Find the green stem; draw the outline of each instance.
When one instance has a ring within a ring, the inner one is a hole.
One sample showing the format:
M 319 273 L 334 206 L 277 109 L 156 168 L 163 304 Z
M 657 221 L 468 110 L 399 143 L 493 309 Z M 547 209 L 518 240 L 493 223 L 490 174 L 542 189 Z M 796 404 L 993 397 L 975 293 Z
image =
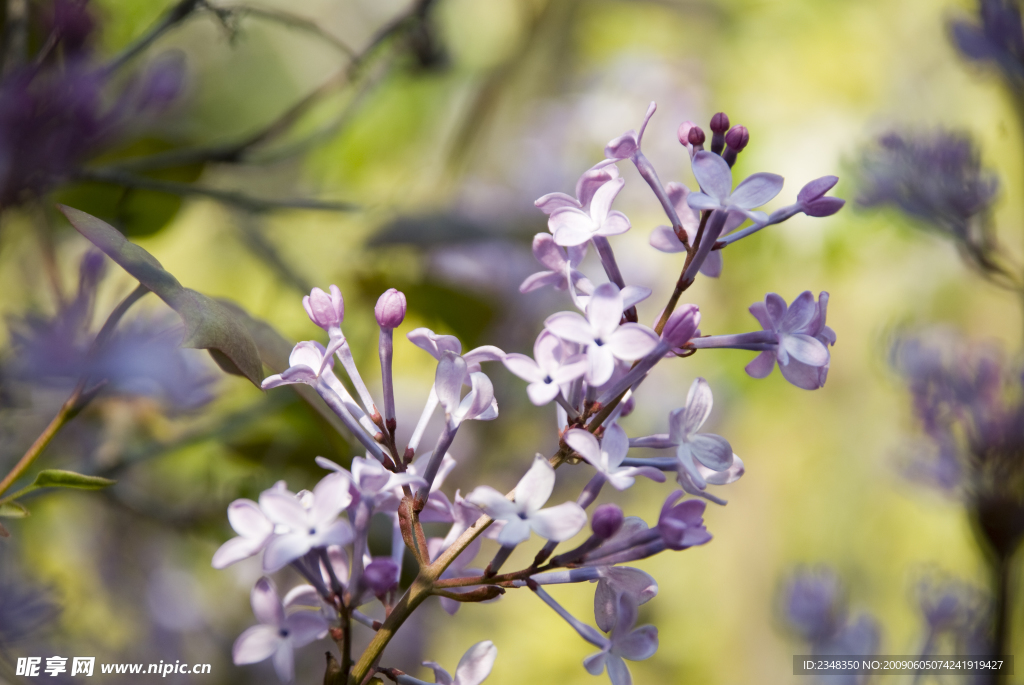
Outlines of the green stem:
M 86 390 L 86 385 L 90 380 L 87 374 L 81 378 L 69 397 L 62 405 L 58 413 L 32 444 L 13 468 L 0 482 L 0 495 L 6 492 L 11 486 L 34 462 L 61 429 L 66 424 L 85 408 L 96 394 L 96 389 Z M 95 339 L 90 351 L 90 357 L 107 342 L 117 324 L 131 306 L 150 290 L 140 284 L 111 313 Z

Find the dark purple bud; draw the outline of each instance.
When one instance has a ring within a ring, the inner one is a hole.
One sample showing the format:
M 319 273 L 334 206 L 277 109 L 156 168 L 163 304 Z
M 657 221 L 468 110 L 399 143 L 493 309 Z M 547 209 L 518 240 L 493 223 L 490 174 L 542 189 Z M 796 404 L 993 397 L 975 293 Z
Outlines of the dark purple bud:
M 749 133 L 747 128 L 743 126 L 735 126 L 728 131 L 725 136 L 726 145 L 737 152 L 742 151 L 747 145 L 749 141 Z
M 66 54 L 80 53 L 88 46 L 96 27 L 96 22 L 89 10 L 85 0 L 55 0 L 49 14 L 44 20 L 48 30 L 54 34 L 61 43 Z
M 730 124 L 728 116 L 723 112 L 719 112 L 713 116 L 710 123 L 710 127 L 713 133 L 724 134 L 729 128 Z
M 79 272 L 80 282 L 80 289 L 85 290 L 90 290 L 94 289 L 102 277 L 106 266 L 104 253 L 96 250 L 90 250 L 82 259 Z
M 377 322 L 381 328 L 395 329 L 403 322 L 407 309 L 407 303 L 405 295 L 401 292 L 392 288 L 382 294 L 378 300 L 375 307 L 375 314 Z
M 706 506 L 704 500 L 692 499 L 687 499 L 675 504 L 685 493 L 681 490 L 673 493 L 666 500 L 662 509 L 657 528 L 666 547 L 675 550 L 681 550 L 692 546 L 704 544 L 712 539 L 704 526 L 702 516 Z
M 598 506 L 593 513 L 591 521 L 592 529 L 595 536 L 602 539 L 607 539 L 613 536 L 622 526 L 624 519 L 624 515 L 620 507 L 611 503 Z
M 696 146 L 701 145 L 705 142 L 706 138 L 704 131 L 699 126 L 694 126 L 689 130 L 687 139 L 690 144 Z
M 303 306 L 312 322 L 325 330 L 334 327 L 339 327 L 344 318 L 344 302 L 340 291 L 336 285 L 330 285 L 330 296 L 320 288 L 313 288 L 309 296 L 303 297 Z
M 378 597 L 382 596 L 398 584 L 398 568 L 394 561 L 387 557 L 375 559 L 365 567 L 363 579 L 369 589 Z
M 820 198 L 833 187 L 834 187 L 839 180 L 837 176 L 825 176 L 808 182 L 800 191 L 797 198 L 800 203 L 807 203 Z
M 682 347 L 693 337 L 697 330 L 700 322 L 700 315 L 699 308 L 692 304 L 687 304 L 676 309 L 668 319 L 662 332 L 662 340 L 674 349 Z
M 635 407 L 635 398 L 632 394 L 630 397 L 625 400 L 621 403 L 621 408 L 619 416 L 623 418 L 630 415 L 634 411 Z

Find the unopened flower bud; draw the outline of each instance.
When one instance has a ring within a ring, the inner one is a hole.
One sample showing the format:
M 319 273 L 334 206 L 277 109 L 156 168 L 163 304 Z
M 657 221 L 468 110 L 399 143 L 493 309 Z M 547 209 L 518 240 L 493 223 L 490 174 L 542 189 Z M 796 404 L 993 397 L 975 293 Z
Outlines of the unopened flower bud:
M 382 294 L 375 305 L 375 313 L 376 319 L 381 328 L 387 328 L 392 329 L 396 328 L 403 322 L 407 309 L 407 303 L 405 295 L 401 292 L 392 288 Z
M 680 143 L 685 146 L 689 146 L 689 131 L 696 126 L 693 122 L 688 120 L 681 123 L 677 130 L 677 137 Z
M 749 141 L 749 132 L 747 128 L 740 125 L 731 128 L 726 134 L 725 138 L 727 146 L 739 152 L 743 150 L 747 145 Z
M 334 327 L 339 327 L 344 318 L 344 302 L 340 291 L 336 285 L 330 285 L 330 295 L 319 288 L 313 288 L 309 296 L 303 297 L 303 306 L 312 322 L 324 330 Z
M 394 561 L 385 557 L 375 559 L 365 567 L 363 579 L 367 587 L 379 598 L 398 584 L 398 568 Z
M 710 127 L 713 133 L 711 145 L 711 152 L 721 155 L 725 145 L 725 133 L 729 128 L 729 121 L 728 116 L 721 112 L 714 115 L 711 121 Z
M 607 539 L 613 536 L 622 526 L 624 519 L 624 515 L 620 507 L 612 503 L 608 503 L 597 507 L 594 511 L 591 522 L 593 532 L 596 537 L 603 539 Z
M 688 133 L 688 141 L 691 145 L 698 146 L 702 146 L 706 139 L 704 131 L 698 126 L 693 126 Z
M 814 217 L 825 217 L 836 213 L 846 204 L 844 199 L 824 195 L 839 181 L 837 176 L 826 176 L 814 180 L 805 185 L 799 193 L 797 198 L 799 206 L 806 215 Z
M 632 394 L 630 397 L 625 400 L 621 403 L 621 409 L 619 415 L 621 419 L 629 415 L 634 411 L 635 407 L 635 398 Z
M 723 112 L 719 112 L 713 116 L 710 123 L 710 127 L 713 133 L 719 133 L 724 134 L 729 128 L 730 124 L 728 116 Z
M 673 349 L 682 347 L 693 337 L 697 330 L 700 322 L 700 315 L 699 308 L 692 304 L 687 304 L 676 309 L 669 317 L 662 332 L 662 340 Z

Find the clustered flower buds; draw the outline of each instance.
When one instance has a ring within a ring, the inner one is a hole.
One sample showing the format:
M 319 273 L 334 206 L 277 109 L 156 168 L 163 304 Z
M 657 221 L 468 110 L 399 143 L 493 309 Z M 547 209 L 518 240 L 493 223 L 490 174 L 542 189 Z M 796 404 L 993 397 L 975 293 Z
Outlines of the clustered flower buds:
M 835 335 L 825 324 L 827 294 L 802 293 L 790 305 L 774 292 L 750 308 L 763 330 L 740 334 L 701 336 L 702 314 L 696 305 L 678 301 L 699 273 L 717 277 L 722 271 L 721 250 L 733 240 L 799 213 L 822 217 L 836 211 L 843 202 L 824 195 L 836 182 L 831 176 L 807 184 L 793 206 L 770 214 L 759 209 L 782 191 L 782 176 L 756 173 L 733 187 L 731 164 L 750 141 L 746 127 L 731 127 L 724 112 L 712 117 L 710 151 L 702 128 L 685 121 L 676 134 L 688 150 L 699 189 L 672 182 L 665 188 L 641 149 L 644 132 L 657 107 L 652 103 L 640 128 L 609 142 L 603 160 L 581 175 L 573 195 L 557 192 L 540 197 L 534 204 L 547 215 L 549 232 L 535 236 L 532 252 L 544 268 L 519 286 L 524 294 L 549 286 L 566 293 L 574 310 L 551 313 L 538 331 L 532 357 L 486 345 L 464 352 L 459 339 L 419 327 L 405 335 L 435 368 L 423 410 L 404 447 L 398 442 L 392 369 L 393 331 L 404 323 L 408 301 L 394 288 L 382 293 L 373 311 L 379 330 L 384 416 L 360 374 L 343 331 L 344 301 L 339 288 L 315 289 L 302 301 L 311 321 L 327 333 L 328 345 L 308 340 L 295 345 L 288 369 L 263 381 L 266 389 L 297 382 L 311 385 L 366 450 L 345 468 L 321 457 L 315 461 L 329 472 L 311 491 L 291 492 L 282 481 L 260 494 L 259 501 L 239 500 L 229 506 L 229 522 L 239 535 L 219 548 L 212 562 L 218 569 L 262 553 L 264 573 L 290 567 L 307 581 L 280 600 L 270 579 L 261 578 L 252 594 L 258 625 L 242 634 L 235 646 L 236 664 L 272 658 L 282 681 L 292 678 L 293 649 L 330 634 L 342 656 L 328 672 L 327 683 L 364 682 L 375 673 L 405 685 L 423 682 L 380 661 L 387 640 L 374 640 L 359 659 L 348 653 L 356 623 L 375 631 L 381 625 L 363 612 L 364 605 L 382 604 L 392 634 L 427 596 L 436 595 L 451 615 L 461 603 L 491 601 L 510 589 L 527 587 L 599 651 L 583 661 L 591 675 L 607 672 L 614 685 L 631 682 L 626 660 L 648 659 L 659 647 L 656 627 L 636 625 L 638 607 L 656 595 L 658 585 L 647 573 L 622 565 L 670 550 L 679 551 L 706 544 L 713 538 L 705 525 L 706 503 L 726 504 L 707 487 L 727 485 L 744 475 L 744 465 L 726 438 L 702 430 L 712 413 L 712 390 L 704 378 L 695 379 L 682 407 L 668 409 L 668 433 L 630 438 L 619 420 L 644 399 L 638 393 L 655 366 L 708 349 L 732 347 L 760 353 L 746 368 L 751 377 L 764 377 L 778 364 L 787 381 L 811 390 L 824 385 Z M 481 365 L 496 361 L 527 383 L 526 394 L 535 405 L 555 404 L 559 443 L 556 454 L 534 456 L 509 494 L 484 483 L 450 498 L 442 486 L 457 460 L 449 454 L 465 421 L 496 419 L 499 413 L 492 382 Z M 610 239 L 633 228 L 627 216 L 611 207 L 626 183 L 616 163 L 628 160 L 652 190 L 671 224 L 656 228 L 650 244 L 666 253 L 682 253 L 676 290 L 651 327 L 640 323 L 639 307 L 653 292 L 625 282 Z M 681 489 L 670 492 L 654 525 L 627 514 L 614 502 L 595 503 L 602 496 L 631 488 L 639 476 L 663 483 L 669 473 Z M 438 682 L 477 685 L 489 674 L 498 650 L 486 640 L 471 647 L 452 676 L 431 661 Z M 541 586 L 595 581 L 595 628 L 569 613 Z M 367 540 L 372 517 L 392 522 L 391 555 L 372 557 Z M 499 573 L 513 551 L 536 536 L 545 541 L 528 568 Z M 481 548 L 481 536 L 498 543 L 484 570 L 470 568 Z M 590 245 L 597 253 L 605 281 L 580 271 Z M 577 499 L 548 505 L 558 482 L 579 492 Z M 403 566 L 408 551 L 418 564 L 415 584 L 403 588 Z M 430 449 L 421 449 L 439 406 L 444 416 Z M 421 522 L 450 523 L 447 535 L 428 538 Z M 335 358 L 348 377 L 358 402 L 335 374 Z M 666 456 L 630 456 L 631 450 L 669 450 Z M 555 555 L 558 545 L 576 540 L 572 548 Z

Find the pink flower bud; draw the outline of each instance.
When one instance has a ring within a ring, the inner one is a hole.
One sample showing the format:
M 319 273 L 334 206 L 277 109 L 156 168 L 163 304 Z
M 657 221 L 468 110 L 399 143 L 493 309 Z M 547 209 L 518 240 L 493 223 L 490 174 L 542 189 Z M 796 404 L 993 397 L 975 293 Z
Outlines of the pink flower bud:
M 607 539 L 614 535 L 622 526 L 624 519 L 624 515 L 620 507 L 612 503 L 608 503 L 597 507 L 592 515 L 591 524 L 594 535 L 602 539 Z
M 376 319 L 381 328 L 393 329 L 398 327 L 403 322 L 407 309 L 407 303 L 405 295 L 396 289 L 392 288 L 383 293 L 379 298 L 375 306 L 375 313 Z
M 332 327 L 339 327 L 344 318 L 344 302 L 340 291 L 337 286 L 332 284 L 330 288 L 330 296 L 320 288 L 313 288 L 309 296 L 303 297 L 303 306 L 312 322 L 321 328 L 327 330 Z

